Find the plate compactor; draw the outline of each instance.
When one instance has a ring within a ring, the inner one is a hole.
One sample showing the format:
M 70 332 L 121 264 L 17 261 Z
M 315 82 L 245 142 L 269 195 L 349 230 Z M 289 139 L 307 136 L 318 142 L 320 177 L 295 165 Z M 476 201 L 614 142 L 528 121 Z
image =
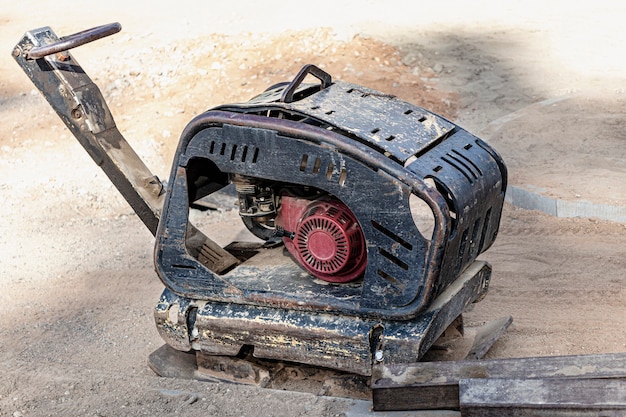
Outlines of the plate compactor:
M 117 129 L 102 94 L 68 50 L 119 31 L 121 25 L 112 23 L 59 39 L 49 27 L 28 31 L 14 49 L 13 56 L 93 159 L 101 167 L 156 238 L 154 257 L 156 271 L 165 286 L 155 310 L 156 327 L 168 346 L 178 351 L 195 353 L 204 368 L 228 374 L 226 359 L 291 363 L 339 371 L 367 378 L 375 365 L 420 362 L 448 327 L 459 328 L 462 311 L 487 294 L 491 265 L 475 259 L 491 245 L 497 235 L 506 187 L 506 168 L 500 156 L 488 144 L 444 118 L 393 96 L 358 85 L 334 80 L 317 66 L 305 65 L 292 81 L 275 85 L 245 103 L 218 106 L 195 117 L 183 131 L 166 184 L 151 174 Z M 233 242 L 222 248 L 193 222 L 190 213 L 203 205 L 212 193 L 236 190 L 239 216 L 257 242 Z M 267 372 L 241 376 L 241 366 L 230 377 L 265 382 L 273 376 Z

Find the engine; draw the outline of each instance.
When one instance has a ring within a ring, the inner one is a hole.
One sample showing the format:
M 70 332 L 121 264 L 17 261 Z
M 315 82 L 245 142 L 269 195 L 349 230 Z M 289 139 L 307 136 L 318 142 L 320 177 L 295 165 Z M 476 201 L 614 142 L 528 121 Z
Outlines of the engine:
M 253 178 L 238 176 L 233 179 L 238 195 L 240 215 L 244 223 L 253 234 L 262 239 L 269 241 L 280 238 L 291 255 L 305 270 L 315 277 L 325 281 L 337 283 L 349 282 L 361 277 L 366 267 L 367 256 L 364 235 L 357 220 L 348 207 L 338 199 L 318 190 L 311 190 L 304 187 L 287 187 L 283 183 L 281 188 L 275 184 L 264 183 Z

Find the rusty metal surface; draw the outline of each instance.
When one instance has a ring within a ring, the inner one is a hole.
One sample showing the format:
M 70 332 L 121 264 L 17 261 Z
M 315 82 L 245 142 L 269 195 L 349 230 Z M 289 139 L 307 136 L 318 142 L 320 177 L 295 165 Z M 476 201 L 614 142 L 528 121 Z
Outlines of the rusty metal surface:
M 484 294 L 491 269 L 485 262 L 476 262 L 422 314 L 413 320 L 380 320 L 325 313 L 312 313 L 286 308 L 274 308 L 226 303 L 208 302 L 180 297 L 166 288 L 154 312 L 158 331 L 170 346 L 183 351 L 195 350 L 206 354 L 236 356 L 244 346 L 253 347 L 255 357 L 295 362 L 335 369 L 362 375 L 370 375 L 373 363 L 403 363 L 418 361 L 441 334 L 468 306 Z

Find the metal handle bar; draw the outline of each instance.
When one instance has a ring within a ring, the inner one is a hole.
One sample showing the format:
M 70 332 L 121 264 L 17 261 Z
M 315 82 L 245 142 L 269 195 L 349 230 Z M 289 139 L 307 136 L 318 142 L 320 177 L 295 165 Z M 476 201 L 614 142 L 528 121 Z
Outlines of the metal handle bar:
M 65 51 L 114 34 L 121 30 L 121 24 L 117 22 L 95 27 L 60 38 L 58 41 L 48 45 L 44 45 L 32 48 L 27 55 L 27 59 L 35 59 L 42 58 L 46 56 Z
M 289 103 L 293 102 L 293 96 L 295 92 L 307 75 L 312 75 L 321 81 L 321 89 L 326 88 L 332 84 L 332 76 L 313 64 L 308 64 L 301 69 L 294 79 L 285 89 L 279 101 L 285 103 Z

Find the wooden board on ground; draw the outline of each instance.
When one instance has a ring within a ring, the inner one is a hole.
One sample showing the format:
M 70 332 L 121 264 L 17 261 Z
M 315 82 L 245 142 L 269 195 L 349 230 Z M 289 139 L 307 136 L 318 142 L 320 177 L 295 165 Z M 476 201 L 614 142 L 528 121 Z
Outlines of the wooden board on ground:
M 466 417 L 589 417 L 593 416 L 614 417 L 626 415 L 626 379 L 556 378 L 544 379 L 462 379 L 459 383 L 461 416 Z
M 372 384 L 374 409 L 378 411 L 429 409 L 459 409 L 459 381 L 463 379 L 546 379 L 550 378 L 563 379 L 626 379 L 626 353 L 610 354 L 563 356 L 510 359 L 476 360 L 441 362 L 420 362 L 411 364 L 375 365 L 373 369 Z

